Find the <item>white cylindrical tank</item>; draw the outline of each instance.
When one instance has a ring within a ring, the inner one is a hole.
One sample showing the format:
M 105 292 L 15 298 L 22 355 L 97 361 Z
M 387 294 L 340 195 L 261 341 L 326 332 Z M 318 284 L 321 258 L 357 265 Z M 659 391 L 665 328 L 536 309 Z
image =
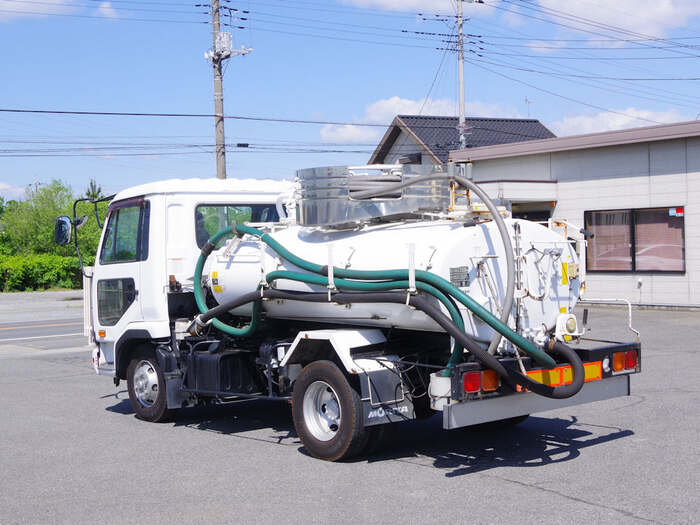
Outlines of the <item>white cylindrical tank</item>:
M 415 270 L 427 270 L 448 280 L 498 317 L 507 281 L 504 249 L 495 222 L 467 226 L 458 221 L 438 220 L 418 222 L 399 222 L 365 226 L 360 229 L 342 231 L 291 226 L 271 232 L 271 236 L 295 255 L 317 264 L 360 270 L 409 269 L 412 252 Z M 540 224 L 523 220 L 507 219 L 506 223 L 514 246 L 519 247 L 516 257 L 516 297 L 521 297 L 519 312 L 513 311 L 523 335 L 531 335 L 544 327 L 548 330 L 553 328 L 560 313 L 572 311 L 579 296 L 578 261 L 573 245 L 559 234 Z M 208 283 L 217 301 L 221 303 L 256 289 L 266 274 L 275 270 L 304 271 L 284 260 L 257 238 L 245 236 L 239 243 L 231 243 L 211 254 L 206 269 Z M 443 331 L 434 321 L 421 312 L 400 304 L 359 304 L 345 305 L 272 300 L 263 302 L 263 309 L 269 317 L 430 331 Z M 480 339 L 489 339 L 493 330 L 458 303 L 468 333 Z M 278 289 L 323 292 L 327 288 L 283 279 L 271 284 Z M 236 309 L 239 315 L 250 314 L 251 306 Z M 520 230 L 518 239 L 514 226 L 517 222 Z

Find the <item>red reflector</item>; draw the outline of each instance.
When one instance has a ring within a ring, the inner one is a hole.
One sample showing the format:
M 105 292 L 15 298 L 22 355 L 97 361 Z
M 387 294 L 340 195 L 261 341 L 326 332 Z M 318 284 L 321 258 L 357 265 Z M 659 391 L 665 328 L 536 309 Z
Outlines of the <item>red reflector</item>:
M 637 352 L 634 350 L 630 350 L 625 353 L 625 369 L 632 369 L 636 368 L 637 364 Z
M 464 391 L 467 393 L 472 393 L 479 392 L 481 388 L 481 372 L 477 371 L 472 371 L 470 372 L 466 372 L 463 377 L 464 387 Z

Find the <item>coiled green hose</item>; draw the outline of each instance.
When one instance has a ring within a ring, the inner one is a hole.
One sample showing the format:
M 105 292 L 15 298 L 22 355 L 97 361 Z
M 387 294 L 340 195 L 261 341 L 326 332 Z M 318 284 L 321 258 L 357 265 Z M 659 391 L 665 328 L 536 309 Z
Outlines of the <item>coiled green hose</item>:
M 221 230 L 211 237 L 208 242 L 203 248 L 196 265 L 193 279 L 194 283 L 194 296 L 197 306 L 201 313 L 206 313 L 208 310 L 205 300 L 201 284 L 203 268 L 207 258 L 213 249 L 217 242 L 227 235 L 233 232 L 232 227 L 228 227 Z M 212 319 L 213 326 L 222 332 L 233 336 L 242 337 L 252 334 L 256 329 L 258 324 L 261 300 L 254 301 L 252 316 L 250 324 L 241 328 L 236 328 L 224 323 L 216 318 Z
M 543 367 L 551 369 L 556 367 L 556 362 L 539 347 L 527 339 L 512 330 L 503 322 L 469 296 L 443 278 L 430 272 L 422 270 L 415 270 L 416 281 L 429 284 L 446 295 L 450 295 L 518 347 Z M 327 267 L 308 261 L 294 254 L 288 250 L 268 234 L 256 228 L 236 224 L 236 232 L 240 234 L 249 234 L 257 237 L 266 244 L 281 257 L 300 268 L 318 274 L 323 274 L 327 271 Z M 340 278 L 369 280 L 394 281 L 407 281 L 409 277 L 409 269 L 395 269 L 374 271 L 366 270 L 353 270 L 334 267 L 333 273 Z M 371 285 L 376 283 L 366 283 Z

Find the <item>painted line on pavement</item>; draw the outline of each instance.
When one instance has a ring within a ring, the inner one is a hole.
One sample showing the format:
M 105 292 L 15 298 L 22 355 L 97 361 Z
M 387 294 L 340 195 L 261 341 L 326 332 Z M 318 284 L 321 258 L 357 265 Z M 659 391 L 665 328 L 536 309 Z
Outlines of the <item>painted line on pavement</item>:
M 53 335 L 37 336 L 25 337 L 4 339 L 0 339 L 0 344 L 4 342 L 8 342 L 28 340 L 41 339 L 55 338 L 60 337 L 83 336 L 85 335 L 81 331 L 80 333 L 62 334 Z
M 52 327 L 71 326 L 82 325 L 82 322 L 69 322 L 65 323 L 55 323 L 51 324 L 31 325 L 18 325 L 7 327 L 0 327 L 0 331 L 13 330 L 25 329 L 34 328 L 45 328 Z

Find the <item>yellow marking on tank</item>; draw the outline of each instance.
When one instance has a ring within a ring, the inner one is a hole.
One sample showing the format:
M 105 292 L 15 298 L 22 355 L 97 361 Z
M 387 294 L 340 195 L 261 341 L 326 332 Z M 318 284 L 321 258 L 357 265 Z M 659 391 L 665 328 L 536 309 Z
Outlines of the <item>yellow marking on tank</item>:
M 220 285 L 214 285 L 213 288 L 214 292 L 217 293 L 222 293 L 223 291 L 223 287 Z
M 569 284 L 568 266 L 568 262 L 563 262 L 562 265 L 562 285 L 566 285 Z

